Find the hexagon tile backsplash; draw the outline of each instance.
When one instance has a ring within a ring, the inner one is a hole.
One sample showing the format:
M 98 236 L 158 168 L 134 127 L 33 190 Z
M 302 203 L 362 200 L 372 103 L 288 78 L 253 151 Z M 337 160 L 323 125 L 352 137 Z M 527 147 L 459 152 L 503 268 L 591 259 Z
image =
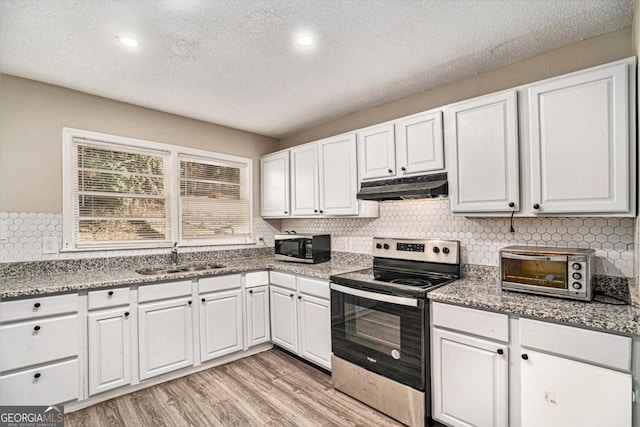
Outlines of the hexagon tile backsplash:
M 461 241 L 463 263 L 498 266 L 498 249 L 504 246 L 517 245 L 590 248 L 596 249 L 596 273 L 606 275 L 634 277 L 634 219 L 627 218 L 514 218 L 515 233 L 509 233 L 509 218 L 472 218 L 451 216 L 447 199 L 422 199 L 380 203 L 380 218 L 282 219 L 282 230 L 294 230 L 299 233 L 327 233 L 332 235 L 332 250 L 363 253 L 371 253 L 371 238 L 375 236 L 386 237 L 448 239 Z

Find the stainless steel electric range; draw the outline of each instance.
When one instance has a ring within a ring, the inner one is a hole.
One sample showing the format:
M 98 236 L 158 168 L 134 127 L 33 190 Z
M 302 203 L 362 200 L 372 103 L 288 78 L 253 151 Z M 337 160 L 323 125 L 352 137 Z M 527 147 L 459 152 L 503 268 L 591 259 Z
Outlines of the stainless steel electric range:
M 332 316 L 331 324 L 332 344 L 332 377 L 334 387 L 410 426 L 424 426 L 430 415 L 429 330 L 429 315 L 426 297 L 427 292 L 461 277 L 459 241 L 373 238 L 373 268 L 330 276 Z

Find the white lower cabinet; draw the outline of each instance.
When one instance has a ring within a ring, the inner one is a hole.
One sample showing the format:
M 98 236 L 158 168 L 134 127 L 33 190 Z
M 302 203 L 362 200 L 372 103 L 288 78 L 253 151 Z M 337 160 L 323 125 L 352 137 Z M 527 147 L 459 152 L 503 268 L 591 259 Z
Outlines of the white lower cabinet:
M 233 289 L 201 295 L 200 320 L 200 339 L 201 361 L 211 360 L 243 349 L 242 317 L 243 317 L 241 289 Z
M 140 379 L 145 379 L 193 365 L 193 323 L 191 297 L 183 297 L 164 301 L 140 304 L 138 308 L 139 361 Z
M 432 374 L 433 419 L 450 426 L 470 426 L 573 427 L 632 426 L 632 411 L 631 338 L 612 334 L 530 319 L 512 317 L 502 314 L 432 302 Z
M 454 426 L 506 426 L 508 411 L 508 350 L 506 345 L 444 330 L 434 328 L 432 356 L 433 370 L 432 378 L 433 390 L 433 417 L 441 422 Z
M 276 272 L 271 274 L 270 296 L 272 339 L 273 343 L 302 357 L 326 369 L 331 370 L 331 334 L 330 293 L 328 281 Z
M 272 285 L 270 288 L 271 320 L 272 338 L 273 343 L 278 345 L 283 348 L 298 354 L 298 335 L 297 312 L 297 305 L 295 295 L 296 291 L 278 287 Z
M 269 285 L 263 285 L 245 290 L 246 298 L 247 340 L 247 347 L 250 347 L 267 342 L 271 340 L 269 301 Z
M 88 343 L 89 365 L 89 396 L 126 385 L 131 384 L 131 325 L 130 306 L 120 308 L 109 310 L 102 310 L 88 315 Z
M 82 398 L 81 352 L 82 342 L 81 334 L 82 329 L 79 313 L 79 298 L 77 294 L 72 294 L 2 302 L 0 306 L 0 405 L 51 405 L 64 403 Z

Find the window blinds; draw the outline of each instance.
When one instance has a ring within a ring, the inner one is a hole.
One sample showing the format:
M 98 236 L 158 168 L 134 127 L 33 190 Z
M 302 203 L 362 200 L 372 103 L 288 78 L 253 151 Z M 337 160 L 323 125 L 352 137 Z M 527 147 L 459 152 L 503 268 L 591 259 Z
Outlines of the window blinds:
M 187 240 L 212 239 L 223 239 L 227 237 L 251 237 L 250 203 L 247 188 L 247 165 L 237 163 L 180 155 L 180 212 L 181 238 Z
M 130 243 L 134 245 L 147 242 L 167 242 L 171 240 L 171 220 L 169 201 L 170 187 L 168 169 L 169 154 L 161 151 L 144 150 L 77 138 L 74 138 L 72 164 L 74 179 L 73 191 L 74 213 L 74 239 L 77 246 L 82 246 L 118 244 Z

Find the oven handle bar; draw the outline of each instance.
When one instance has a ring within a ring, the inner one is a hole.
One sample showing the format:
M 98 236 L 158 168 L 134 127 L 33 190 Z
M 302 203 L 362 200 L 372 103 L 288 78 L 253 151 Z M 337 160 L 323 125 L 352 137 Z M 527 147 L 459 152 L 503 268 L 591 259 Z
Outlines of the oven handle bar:
M 540 256 L 519 254 L 503 252 L 502 254 L 502 258 L 514 259 L 518 260 L 541 261 L 552 261 L 567 262 L 567 255 L 545 256 Z
M 334 283 L 330 283 L 330 289 L 350 295 L 369 299 L 381 302 L 385 302 L 400 305 L 414 307 L 419 307 L 419 300 L 414 298 L 395 296 L 356 289 L 340 285 Z

